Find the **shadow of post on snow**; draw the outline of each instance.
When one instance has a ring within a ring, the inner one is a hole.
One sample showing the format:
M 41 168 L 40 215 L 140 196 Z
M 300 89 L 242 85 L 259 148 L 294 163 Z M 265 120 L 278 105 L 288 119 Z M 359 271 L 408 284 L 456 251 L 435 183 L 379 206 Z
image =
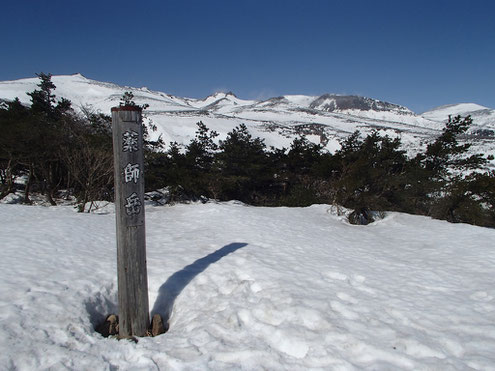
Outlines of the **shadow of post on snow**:
M 208 268 L 209 265 L 214 263 L 229 254 L 248 245 L 245 243 L 231 243 L 202 258 L 197 260 L 191 264 L 176 272 L 171 276 L 167 280 L 159 289 L 158 295 L 150 315 L 159 314 L 163 317 L 163 322 L 168 324 L 175 300 L 184 288 L 199 274 Z

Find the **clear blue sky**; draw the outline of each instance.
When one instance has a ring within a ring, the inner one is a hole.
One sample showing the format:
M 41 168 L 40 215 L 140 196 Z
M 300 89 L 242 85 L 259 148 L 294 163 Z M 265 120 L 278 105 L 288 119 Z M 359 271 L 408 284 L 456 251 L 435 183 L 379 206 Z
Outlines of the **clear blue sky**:
M 81 73 L 89 78 L 138 87 L 142 86 L 180 96 L 203 97 L 219 90 L 232 90 L 240 99 L 265 98 L 286 94 L 312 94 L 334 93 L 363 95 L 404 105 L 418 113 L 443 104 L 473 102 L 495 108 L 495 0 L 452 1 L 442 0 L 349 1 L 299 0 L 190 1 L 186 0 L 140 1 L 118 1 L 18 0 L 3 2 L 0 13 L 0 32 L 2 36 L 0 64 L 0 81 L 34 76 L 38 72 L 57 74 Z

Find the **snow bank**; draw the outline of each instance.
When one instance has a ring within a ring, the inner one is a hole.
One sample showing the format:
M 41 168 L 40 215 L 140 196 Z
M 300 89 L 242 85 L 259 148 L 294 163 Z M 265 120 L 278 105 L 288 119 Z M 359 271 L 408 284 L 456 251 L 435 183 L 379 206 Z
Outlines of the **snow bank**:
M 306 208 L 256 208 L 232 202 L 147 208 L 147 237 L 150 305 L 153 311 L 170 317 L 170 332 L 154 338 L 142 338 L 136 343 L 101 337 L 93 328 L 108 313 L 117 311 L 114 213 L 111 208 L 98 214 L 79 214 L 69 207 L 32 207 L 17 205 L 0 205 L 2 243 L 0 265 L 0 368 L 26 370 L 40 369 L 157 370 L 210 369 L 334 369 L 338 370 L 369 369 L 434 369 L 449 370 L 472 369 L 495 369 L 495 231 L 467 225 L 456 225 L 417 216 L 393 213 L 377 223 L 366 226 L 351 226 L 323 205 Z

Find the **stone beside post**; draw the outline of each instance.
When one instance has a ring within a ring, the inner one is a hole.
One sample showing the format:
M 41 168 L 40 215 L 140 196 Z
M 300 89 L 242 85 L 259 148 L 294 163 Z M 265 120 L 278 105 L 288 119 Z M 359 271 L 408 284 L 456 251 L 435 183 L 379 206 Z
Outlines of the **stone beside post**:
M 145 336 L 149 328 L 149 307 L 146 256 L 144 195 L 142 108 L 138 106 L 121 106 L 111 108 L 112 118 L 115 190 L 118 286 L 119 322 L 119 337 Z

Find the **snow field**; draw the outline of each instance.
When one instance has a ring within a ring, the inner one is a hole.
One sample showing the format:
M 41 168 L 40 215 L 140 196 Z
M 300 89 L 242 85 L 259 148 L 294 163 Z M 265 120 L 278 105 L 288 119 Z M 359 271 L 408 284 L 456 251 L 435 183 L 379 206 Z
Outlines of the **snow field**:
M 495 369 L 495 230 L 394 213 L 369 226 L 352 226 L 331 212 L 328 205 L 317 205 L 307 208 L 260 208 L 229 202 L 146 208 L 150 310 L 170 319 L 170 332 L 154 338 L 141 338 L 137 344 L 104 338 L 94 331 L 94 325 L 109 313 L 117 311 L 116 259 L 114 214 L 111 207 L 99 214 L 79 214 L 69 207 L 32 207 L 16 205 L 0 205 L 0 232 L 2 237 L 0 267 L 0 369 L 40 369 L 159 370 L 234 369 L 326 369 L 339 370 L 372 369 L 388 370 L 463 369 L 486 370 Z

